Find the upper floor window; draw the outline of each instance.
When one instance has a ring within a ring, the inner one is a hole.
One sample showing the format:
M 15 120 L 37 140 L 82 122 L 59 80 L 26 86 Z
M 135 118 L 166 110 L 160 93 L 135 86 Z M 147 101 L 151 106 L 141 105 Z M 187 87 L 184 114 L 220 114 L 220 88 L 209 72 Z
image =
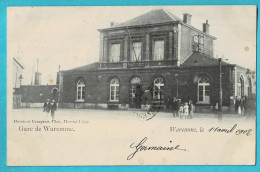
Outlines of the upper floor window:
M 194 35 L 193 38 L 193 51 L 199 52 L 203 52 L 204 48 L 204 36 L 198 35 Z
M 154 48 L 153 52 L 154 50 L 153 56 L 153 60 L 163 60 L 164 58 L 164 40 L 158 40 L 154 41 Z
M 76 94 L 77 98 L 76 96 L 77 99 L 75 100 L 80 101 L 84 101 L 85 97 L 85 83 L 81 78 L 77 83 L 77 96 Z
M 110 62 L 119 62 L 120 58 L 120 44 L 111 44 L 110 51 Z
M 134 42 L 132 45 L 131 53 L 131 57 L 130 61 L 141 61 L 141 52 L 142 46 L 141 42 Z
M 116 78 L 115 78 L 111 80 L 110 85 L 110 101 L 119 101 L 119 80 Z

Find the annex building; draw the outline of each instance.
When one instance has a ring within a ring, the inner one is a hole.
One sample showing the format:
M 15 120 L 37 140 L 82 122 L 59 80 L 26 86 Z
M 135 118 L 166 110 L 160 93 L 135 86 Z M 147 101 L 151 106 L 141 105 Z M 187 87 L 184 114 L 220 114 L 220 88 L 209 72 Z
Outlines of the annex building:
M 183 102 L 192 100 L 197 109 L 209 109 L 217 104 L 219 97 L 219 86 L 220 80 L 218 59 L 214 58 L 214 42 L 217 38 L 209 34 L 209 21 L 202 24 L 202 30 L 196 28 L 191 25 L 191 14 L 183 14 L 183 20 L 163 9 L 156 9 L 122 23 L 119 24 L 111 23 L 111 27 L 103 29 L 99 29 L 100 35 L 99 60 L 98 62 L 73 69 L 60 72 L 59 78 L 60 106 L 64 108 L 108 108 L 118 109 L 141 108 L 145 105 L 151 105 L 160 103 L 164 107 L 168 100 L 174 97 L 180 98 Z M 236 96 L 241 97 L 245 95 L 249 96 L 255 93 L 255 73 L 247 69 L 234 64 L 223 62 L 221 63 L 222 73 L 223 106 L 229 107 L 233 105 Z M 144 97 L 144 93 L 148 92 L 153 89 L 150 93 Z

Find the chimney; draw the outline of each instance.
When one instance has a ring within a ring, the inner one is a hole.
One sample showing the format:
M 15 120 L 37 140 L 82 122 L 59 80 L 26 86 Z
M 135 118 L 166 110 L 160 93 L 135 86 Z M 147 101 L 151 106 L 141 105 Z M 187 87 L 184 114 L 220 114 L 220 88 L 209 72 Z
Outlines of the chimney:
M 209 33 L 209 27 L 208 20 L 206 20 L 206 23 L 203 23 L 203 32 L 208 33 Z
M 118 24 L 119 23 L 113 21 L 111 22 L 110 23 L 110 27 L 112 27 Z
M 187 13 L 184 13 L 183 16 L 183 22 L 187 24 L 191 25 L 191 17 L 193 16 Z
M 35 72 L 35 76 L 34 85 L 41 85 L 41 73 L 37 72 Z

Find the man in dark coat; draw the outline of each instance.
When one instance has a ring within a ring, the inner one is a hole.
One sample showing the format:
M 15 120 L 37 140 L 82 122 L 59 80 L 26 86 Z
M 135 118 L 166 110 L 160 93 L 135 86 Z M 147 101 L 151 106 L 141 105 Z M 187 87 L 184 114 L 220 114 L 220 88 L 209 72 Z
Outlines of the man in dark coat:
M 55 101 L 56 100 L 52 100 L 51 105 L 50 103 L 51 107 L 50 109 L 51 111 L 52 120 L 54 120 L 55 114 L 56 109 L 57 111 L 57 105 Z
M 237 96 L 236 95 L 235 102 L 235 113 L 238 114 L 239 102 L 237 101 L 239 101 Z
M 51 106 L 50 104 L 50 100 L 48 98 L 44 104 L 43 108 L 43 112 L 46 112 L 46 114 L 45 118 L 48 118 L 48 114 L 50 110 Z
M 166 112 L 170 112 L 171 102 L 170 97 L 167 97 L 166 102 Z
M 178 108 L 177 110 L 178 101 L 174 96 L 173 98 L 172 108 L 173 112 L 173 117 L 177 117 L 178 115 Z
M 179 113 L 181 104 L 181 99 L 175 99 L 177 100 L 176 105 L 177 117 L 179 117 Z

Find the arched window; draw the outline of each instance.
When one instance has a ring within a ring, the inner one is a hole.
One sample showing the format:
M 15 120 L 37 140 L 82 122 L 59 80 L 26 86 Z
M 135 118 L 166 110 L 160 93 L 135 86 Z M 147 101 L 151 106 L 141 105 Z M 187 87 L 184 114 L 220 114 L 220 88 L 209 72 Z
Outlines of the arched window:
M 164 95 L 163 93 L 164 89 L 164 82 L 163 78 L 159 77 L 160 78 L 156 78 L 154 81 L 154 88 L 153 95 L 153 99 L 157 100 L 158 99 L 163 99 Z
M 83 102 L 85 98 L 85 84 L 84 80 L 80 79 L 77 83 L 77 98 L 76 96 L 77 100 L 76 98 L 77 101 L 82 101 Z
M 111 80 L 110 85 L 110 101 L 119 101 L 119 80 L 116 78 L 115 78 Z
M 198 103 L 202 103 L 209 104 L 210 102 L 210 80 L 208 78 L 204 77 L 202 79 L 201 77 L 198 81 Z

